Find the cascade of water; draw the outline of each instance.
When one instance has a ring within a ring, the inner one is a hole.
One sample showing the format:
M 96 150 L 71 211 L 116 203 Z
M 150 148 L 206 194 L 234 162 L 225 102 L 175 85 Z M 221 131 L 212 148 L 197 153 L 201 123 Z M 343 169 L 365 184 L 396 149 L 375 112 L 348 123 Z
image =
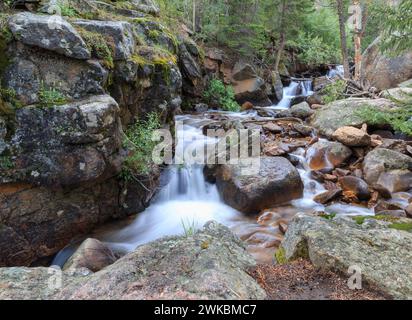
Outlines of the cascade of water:
M 333 78 L 337 76 L 339 76 L 343 77 L 344 75 L 344 69 L 343 65 L 338 65 L 328 71 L 327 76 L 329 79 Z

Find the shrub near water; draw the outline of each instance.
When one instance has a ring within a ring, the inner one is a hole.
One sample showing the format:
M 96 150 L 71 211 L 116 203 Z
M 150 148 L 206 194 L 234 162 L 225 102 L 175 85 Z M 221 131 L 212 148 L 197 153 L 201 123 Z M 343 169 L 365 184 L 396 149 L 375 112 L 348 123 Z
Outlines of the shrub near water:
M 152 140 L 153 132 L 161 127 L 160 120 L 158 114 L 153 112 L 148 115 L 147 120 L 142 120 L 129 127 L 124 136 L 123 145 L 129 152 L 129 156 L 125 160 L 122 172 L 122 178 L 128 181 L 135 179 L 137 175 L 148 174 L 153 164 L 152 155 L 153 148 L 155 147 L 157 142 Z
M 226 87 L 222 81 L 215 79 L 211 80 L 207 89 L 204 94 L 204 97 L 208 104 L 219 107 L 226 111 L 237 112 L 240 110 L 240 106 L 234 99 L 235 95 L 232 87 Z

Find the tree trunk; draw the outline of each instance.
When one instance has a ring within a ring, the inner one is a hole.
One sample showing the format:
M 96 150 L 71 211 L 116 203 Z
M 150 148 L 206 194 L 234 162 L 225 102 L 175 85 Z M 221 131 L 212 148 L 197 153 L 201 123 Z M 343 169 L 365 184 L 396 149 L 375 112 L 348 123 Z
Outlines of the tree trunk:
M 279 40 L 278 49 L 276 53 L 274 71 L 278 73 L 279 71 L 279 67 L 282 55 L 285 47 L 286 41 L 286 37 L 285 22 L 287 7 L 287 0 L 283 0 L 282 3 L 281 15 Z
M 343 0 L 336 0 L 339 20 L 340 33 L 341 45 L 341 49 L 343 62 L 344 72 L 344 77 L 348 79 L 350 78 L 349 56 L 348 52 L 347 43 L 347 39 L 345 22 L 345 18 Z

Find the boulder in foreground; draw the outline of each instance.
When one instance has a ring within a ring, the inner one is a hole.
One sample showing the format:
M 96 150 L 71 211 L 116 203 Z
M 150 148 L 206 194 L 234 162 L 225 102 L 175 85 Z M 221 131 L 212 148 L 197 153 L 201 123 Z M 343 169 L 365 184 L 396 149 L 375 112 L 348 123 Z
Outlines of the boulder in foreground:
M 297 214 L 289 226 L 282 245 L 286 259 L 291 260 L 300 257 L 309 258 L 314 266 L 326 270 L 333 270 L 348 274 L 348 269 L 355 266 L 361 270 L 362 281 L 376 288 L 385 294 L 397 299 L 412 299 L 412 240 L 412 233 L 398 229 L 407 229 L 408 225 L 412 231 L 412 220 L 404 219 L 397 222 L 387 222 L 374 219 L 366 219 L 360 224 L 356 222 L 350 217 L 337 217 L 330 220 L 320 217 Z
M 246 251 L 241 241 L 231 233 L 229 229 L 215 222 L 208 222 L 203 229 L 192 236 L 167 237 L 139 247 L 133 252 L 120 259 L 113 264 L 98 272 L 93 274 L 86 269 L 78 269 L 62 273 L 62 281 L 59 286 L 59 272 L 51 268 L 0 268 L 0 299 L 80 299 L 84 300 L 105 299 L 127 299 L 131 300 L 152 299 L 263 299 L 267 296 L 264 291 L 246 271 L 255 264 L 254 260 Z

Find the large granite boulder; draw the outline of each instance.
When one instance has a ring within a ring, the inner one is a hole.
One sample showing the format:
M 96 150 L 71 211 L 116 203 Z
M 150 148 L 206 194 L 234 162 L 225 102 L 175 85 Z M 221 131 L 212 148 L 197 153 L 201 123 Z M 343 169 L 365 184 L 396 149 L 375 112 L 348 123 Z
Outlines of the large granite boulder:
M 397 88 L 393 88 L 386 90 L 385 90 L 381 93 L 381 97 L 389 99 L 393 99 L 400 102 L 407 103 L 412 103 L 412 87 L 399 87 Z
M 80 99 L 92 95 L 105 93 L 105 89 L 108 73 L 97 60 L 77 60 L 57 55 L 50 51 L 40 50 L 22 45 L 21 43 L 16 43 L 10 46 L 9 51 L 13 55 L 10 63 L 4 72 L 2 82 L 3 87 L 14 91 L 18 100 L 24 105 L 34 104 L 40 101 L 39 96 L 40 92 L 46 90 L 54 89 L 58 91 L 63 95 L 70 99 Z
M 310 120 L 310 124 L 317 129 L 319 133 L 329 138 L 332 138 L 333 133 L 338 129 L 345 126 L 351 126 L 359 128 L 365 123 L 368 123 L 368 119 L 364 118 L 358 111 L 363 107 L 370 107 L 378 110 L 385 111 L 395 106 L 390 100 L 384 99 L 351 98 L 351 99 L 340 100 L 331 103 L 316 110 Z
M 76 30 L 67 21 L 60 17 L 58 18 L 44 15 L 40 15 L 24 12 L 12 16 L 9 20 L 9 27 L 15 38 L 19 41 L 27 45 L 33 46 L 53 51 L 71 58 L 80 59 L 89 59 L 91 55 L 85 43 Z
M 379 184 L 383 186 L 391 192 L 406 191 L 412 188 L 412 157 L 399 152 L 383 148 L 376 148 L 376 149 L 368 153 L 363 162 L 363 169 L 366 181 L 370 184 Z
M 120 112 L 118 105 L 110 96 L 102 95 L 64 105 L 45 108 L 40 108 L 36 106 L 29 106 L 16 110 L 16 130 L 12 138 L 11 143 L 16 160 L 16 170 L 20 172 L 18 180 L 22 179 L 26 182 L 36 185 L 58 186 L 62 187 L 73 186 L 78 186 L 85 182 L 95 181 L 112 176 L 120 172 L 121 161 L 119 159 L 119 152 L 121 148 L 122 132 L 119 116 Z
M 104 299 L 228 299 L 263 299 L 267 296 L 264 291 L 247 272 L 248 268 L 255 265 L 255 261 L 246 251 L 241 241 L 231 233 L 229 229 L 214 222 L 208 222 L 203 229 L 192 236 L 168 237 L 139 247 L 133 252 L 120 259 L 113 264 L 94 274 L 83 269 L 76 269 L 61 273 L 57 270 L 49 268 L 0 268 L 0 299 L 79 299 L 83 300 Z
M 216 182 L 219 192 L 226 203 L 239 211 L 250 214 L 259 213 L 261 210 L 275 206 L 301 197 L 303 193 L 303 185 L 298 171 L 286 158 L 278 157 L 261 157 L 259 161 L 254 164 L 257 168 L 256 172 L 247 172 L 246 168 L 250 167 L 250 163 L 246 164 L 232 165 L 221 165 L 217 168 L 216 177 Z
M 339 216 L 329 220 L 321 217 L 310 216 L 303 214 L 297 214 L 290 224 L 282 244 L 286 260 L 292 260 L 299 257 L 309 258 L 314 266 L 326 270 L 338 271 L 352 277 L 354 270 L 357 270 L 362 282 L 371 285 L 391 297 L 399 299 L 412 299 L 412 249 L 412 233 L 398 229 L 405 229 L 401 226 L 412 226 L 412 220 L 393 222 L 386 222 L 373 219 L 367 219 L 361 224 L 356 222 L 350 217 Z
M 362 63 L 363 69 L 363 78 L 369 82 L 371 86 L 375 87 L 380 90 L 383 90 L 396 87 L 399 84 L 407 80 L 412 78 L 412 50 L 409 50 L 400 56 L 394 57 L 388 57 L 381 53 L 379 46 L 380 39 L 378 38 L 368 47 L 363 55 L 363 59 Z
M 135 41 L 131 24 L 127 22 L 121 21 L 107 21 L 85 20 L 77 20 L 73 23 L 77 26 L 89 32 L 93 32 L 99 34 L 110 43 L 113 48 L 114 53 L 113 56 L 113 60 L 125 60 L 131 56 L 134 53 Z

